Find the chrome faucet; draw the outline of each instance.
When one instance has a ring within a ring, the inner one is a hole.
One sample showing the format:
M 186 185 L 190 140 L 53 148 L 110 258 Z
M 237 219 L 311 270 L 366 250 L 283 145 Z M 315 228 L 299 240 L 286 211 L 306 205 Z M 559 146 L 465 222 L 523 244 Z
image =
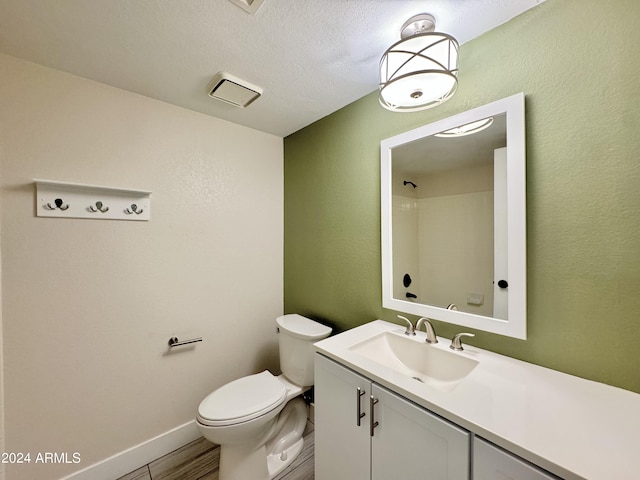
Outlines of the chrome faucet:
M 407 318 L 403 316 L 399 315 L 397 315 L 397 317 L 403 320 L 407 323 L 405 331 L 405 335 L 416 335 L 414 326 L 412 322 Z
M 416 325 L 415 330 L 419 330 L 424 323 L 426 334 L 426 342 L 433 344 L 438 343 L 438 342 L 434 327 L 428 318 L 423 317 L 418 320 Z

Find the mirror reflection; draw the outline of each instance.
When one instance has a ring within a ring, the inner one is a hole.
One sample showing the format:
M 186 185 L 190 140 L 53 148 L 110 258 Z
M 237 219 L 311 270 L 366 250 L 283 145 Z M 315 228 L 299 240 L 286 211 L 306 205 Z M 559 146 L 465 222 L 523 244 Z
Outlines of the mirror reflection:
M 526 338 L 526 251 L 524 94 L 518 94 L 392 137 L 381 142 L 382 270 L 383 307 L 398 311 L 518 338 Z
M 507 281 L 506 210 L 500 207 L 505 204 L 506 182 L 506 113 L 467 124 L 467 130 L 461 126 L 397 146 L 392 151 L 393 298 L 400 299 L 507 320 L 508 288 L 500 288 L 501 280 Z

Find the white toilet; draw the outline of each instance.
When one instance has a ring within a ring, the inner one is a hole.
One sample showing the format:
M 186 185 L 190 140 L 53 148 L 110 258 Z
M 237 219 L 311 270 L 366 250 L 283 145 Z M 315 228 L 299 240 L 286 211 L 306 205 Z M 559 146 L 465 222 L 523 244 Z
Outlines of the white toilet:
M 219 388 L 205 398 L 199 405 L 197 415 L 197 425 L 201 434 L 210 441 L 221 446 L 220 457 L 219 480 L 270 480 L 287 467 L 302 450 L 303 441 L 302 437 L 307 418 L 307 407 L 300 395 L 313 385 L 313 343 L 329 336 L 331 332 L 330 328 L 297 314 L 289 314 L 278 317 L 280 366 L 283 373 L 277 377 L 266 371 L 235 380 Z

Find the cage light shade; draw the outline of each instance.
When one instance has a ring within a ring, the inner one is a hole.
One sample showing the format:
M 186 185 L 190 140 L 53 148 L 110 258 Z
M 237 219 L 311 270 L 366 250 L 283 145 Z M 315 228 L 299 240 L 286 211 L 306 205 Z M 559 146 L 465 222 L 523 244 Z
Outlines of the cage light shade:
M 453 95 L 457 87 L 458 59 L 458 43 L 452 36 L 442 33 L 422 33 L 406 38 L 392 45 L 384 54 L 380 63 L 379 99 L 382 106 L 393 111 L 415 111 L 427 109 L 441 104 Z

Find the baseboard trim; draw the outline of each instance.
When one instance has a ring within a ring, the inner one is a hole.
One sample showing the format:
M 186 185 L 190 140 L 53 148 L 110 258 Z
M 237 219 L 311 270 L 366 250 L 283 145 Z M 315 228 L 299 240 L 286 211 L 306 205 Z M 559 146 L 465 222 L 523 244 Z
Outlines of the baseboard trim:
M 139 444 L 63 478 L 60 480 L 114 480 L 131 472 L 195 440 L 201 436 L 194 420 L 193 420 L 155 437 Z

